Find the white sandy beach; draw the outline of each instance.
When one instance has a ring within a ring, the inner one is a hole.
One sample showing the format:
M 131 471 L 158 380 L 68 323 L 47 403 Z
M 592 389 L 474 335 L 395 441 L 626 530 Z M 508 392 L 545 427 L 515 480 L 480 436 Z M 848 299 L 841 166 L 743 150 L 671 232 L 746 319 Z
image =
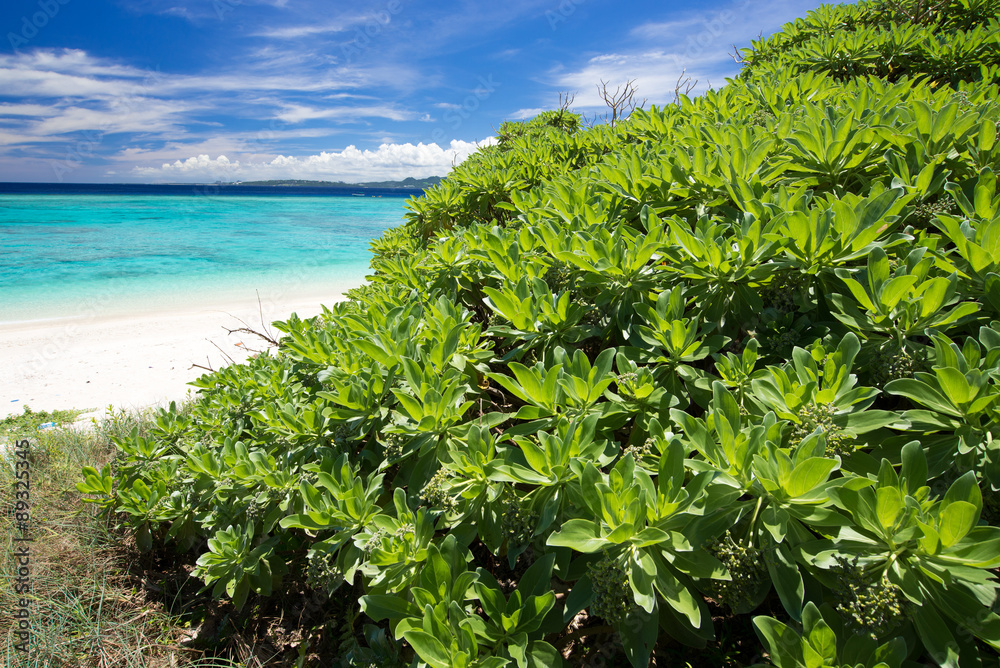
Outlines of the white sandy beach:
M 109 405 L 118 408 L 138 408 L 183 400 L 194 389 L 187 384 L 206 372 L 196 365 L 217 369 L 233 360 L 244 361 L 251 351 L 265 348 L 268 344 L 253 335 L 226 332 L 243 326 L 237 317 L 257 330 L 261 329 L 261 308 L 264 322 L 277 339 L 280 333 L 269 326 L 272 321 L 286 319 L 293 312 L 304 318 L 321 313 L 321 305 L 340 301 L 344 287 L 323 293 L 264 300 L 260 305 L 252 292 L 244 299 L 230 300 L 223 304 L 201 304 L 178 310 L 6 324 L 0 324 L 0 418 L 22 413 L 26 405 L 34 411 L 62 409 L 91 409 L 83 418 L 103 415 Z

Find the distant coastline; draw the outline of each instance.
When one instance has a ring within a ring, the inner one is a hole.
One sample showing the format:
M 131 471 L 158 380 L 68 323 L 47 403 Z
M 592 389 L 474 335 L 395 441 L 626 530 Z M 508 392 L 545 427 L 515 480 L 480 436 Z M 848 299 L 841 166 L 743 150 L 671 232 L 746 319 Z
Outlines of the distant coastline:
M 315 185 L 310 182 L 304 182 L 300 185 L 285 184 L 260 185 L 267 182 L 227 184 L 220 183 L 202 184 L 110 184 L 1 182 L 0 195 L 98 195 L 121 196 L 245 196 L 293 196 L 298 197 L 321 196 L 351 196 L 360 191 L 369 196 L 408 197 L 420 195 L 424 188 L 410 185 L 395 187 L 387 187 L 374 184 L 343 184 Z
M 389 181 L 354 183 L 347 183 L 339 181 L 283 180 L 251 181 L 245 181 L 234 183 L 229 185 L 259 186 L 304 187 L 335 187 L 368 188 L 387 188 L 424 189 L 438 185 L 443 177 L 432 176 L 427 178 L 419 179 L 408 177 L 400 181 Z

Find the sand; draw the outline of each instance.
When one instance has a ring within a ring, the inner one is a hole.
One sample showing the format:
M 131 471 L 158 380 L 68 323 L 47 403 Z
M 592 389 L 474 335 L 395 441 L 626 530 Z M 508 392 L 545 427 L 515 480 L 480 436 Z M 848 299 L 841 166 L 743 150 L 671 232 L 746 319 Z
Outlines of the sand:
M 181 401 L 196 390 L 187 384 L 207 372 L 204 367 L 217 369 L 233 361 L 242 362 L 255 350 L 265 349 L 268 344 L 255 336 L 242 333 L 227 334 L 227 330 L 243 327 L 239 319 L 260 331 L 262 320 L 276 339 L 282 334 L 269 326 L 274 320 L 284 320 L 293 312 L 304 318 L 321 313 L 321 304 L 330 304 L 342 299 L 341 293 L 348 285 L 317 294 L 297 295 L 259 302 L 253 291 L 236 300 L 229 296 L 225 304 L 205 303 L 167 311 L 150 310 L 129 315 L 113 314 L 30 322 L 0 324 L 0 418 L 23 412 L 26 405 L 34 411 L 64 409 L 88 409 L 81 421 L 104 415 L 108 407 L 131 409 L 168 405 L 170 401 Z

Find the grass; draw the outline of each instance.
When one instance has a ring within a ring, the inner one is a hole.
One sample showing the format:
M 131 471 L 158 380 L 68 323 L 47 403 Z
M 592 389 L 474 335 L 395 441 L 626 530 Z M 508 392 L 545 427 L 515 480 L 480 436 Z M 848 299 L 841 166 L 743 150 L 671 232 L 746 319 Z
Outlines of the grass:
M 398 643 L 377 637 L 385 629 L 366 623 L 354 604 L 361 591 L 319 599 L 298 583 L 287 582 L 285 593 L 264 599 L 253 597 L 241 614 L 227 600 L 213 601 L 199 580 L 190 577 L 189 557 L 167 548 L 141 555 L 130 532 L 120 531 L 76 490 L 82 465 L 101 467 L 115 459 L 113 439 L 133 432 L 149 435 L 155 414 L 109 411 L 107 417 L 90 425 L 40 429 L 44 423 L 71 424 L 82 411 L 35 413 L 27 409 L 24 415 L 2 421 L 0 440 L 30 440 L 30 558 L 30 655 L 16 651 L 15 617 L 20 595 L 14 592 L 16 538 L 22 535 L 14 520 L 14 471 L 9 461 L 0 460 L 0 639 L 0 664 L 13 667 L 156 668 L 283 668 L 337 665 L 398 665 Z M 719 668 L 746 665 L 756 647 L 751 630 L 734 628 L 735 637 L 722 637 L 703 651 L 672 644 L 659 650 L 654 659 L 658 665 Z M 629 664 L 607 634 L 588 637 L 573 653 L 589 665 L 619 666 Z
M 33 412 L 27 407 L 23 415 L 9 417 L 0 422 L 0 439 L 30 441 L 30 584 L 29 605 L 31 640 L 28 656 L 16 650 L 15 621 L 13 614 L 22 595 L 15 593 L 16 566 L 14 554 L 21 533 L 14 520 L 14 473 L 9 461 L 0 464 L 0 637 L 7 641 L 0 650 L 0 659 L 6 666 L 60 666 L 146 668 L 181 666 L 224 668 L 255 664 L 205 657 L 204 652 L 183 646 L 191 633 L 183 621 L 150 595 L 149 584 L 140 574 L 142 557 L 131 540 L 115 530 L 75 489 L 83 465 L 100 467 L 114 459 L 111 437 L 130 432 L 133 427 L 148 428 L 151 414 L 114 413 L 88 430 L 78 427 L 39 429 L 44 423 L 70 424 L 82 411 Z
M 51 412 L 46 411 L 36 412 L 26 405 L 22 414 L 18 415 L 11 415 L 0 420 L 0 436 L 14 437 L 32 435 L 36 434 L 43 424 L 54 423 L 57 427 L 73 423 L 79 415 L 88 411 L 84 410 L 58 410 Z

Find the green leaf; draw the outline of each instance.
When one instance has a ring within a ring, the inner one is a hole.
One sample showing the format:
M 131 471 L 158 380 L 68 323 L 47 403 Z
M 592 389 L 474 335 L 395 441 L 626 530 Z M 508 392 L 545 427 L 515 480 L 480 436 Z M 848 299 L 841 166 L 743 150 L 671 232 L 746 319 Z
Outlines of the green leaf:
M 376 621 L 387 619 L 393 621 L 408 617 L 419 617 L 420 611 L 417 606 L 396 595 L 380 595 L 374 594 L 362 596 L 360 600 L 361 609 L 371 618 Z
M 653 585 L 656 575 L 656 567 L 652 557 L 645 553 L 639 553 L 638 563 L 629 568 L 628 576 L 635 602 L 648 613 L 652 613 L 655 607 L 656 599 Z
M 546 544 L 551 546 L 568 547 L 583 553 L 592 553 L 602 550 L 609 544 L 607 540 L 598 535 L 598 526 L 592 521 L 580 519 L 573 519 L 564 523 L 559 531 L 549 536 Z
M 939 392 L 922 381 L 910 378 L 904 378 L 891 381 L 885 385 L 885 389 L 888 393 L 907 397 L 922 405 L 944 414 L 956 417 L 962 417 L 961 413 Z
M 934 661 L 944 668 L 960 668 L 959 659 L 959 647 L 948 627 L 931 605 L 916 606 L 911 616 L 920 639 Z
M 525 571 L 518 583 L 517 590 L 524 596 L 541 596 L 550 591 L 551 578 L 556 556 L 554 552 L 536 559 L 532 565 Z
M 604 482 L 604 477 L 597 469 L 592 462 L 588 462 L 584 468 L 579 483 L 580 492 L 587 507 L 594 516 L 601 517 L 603 506 L 601 500 L 602 496 L 598 485 Z
M 972 400 L 975 396 L 976 392 L 970 385 L 966 376 L 957 369 L 952 367 L 935 367 L 934 371 L 937 377 L 939 383 L 946 395 L 955 406 L 961 406 Z
M 575 583 L 567 596 L 565 600 L 565 608 L 563 614 L 563 623 L 568 624 L 577 613 L 589 606 L 592 602 L 594 597 L 593 584 L 588 575 L 584 575 Z
M 250 579 L 244 576 L 239 581 L 231 593 L 233 606 L 234 606 L 236 610 L 241 610 L 250 592 Z
M 770 576 L 784 608 L 791 618 L 796 621 L 801 621 L 802 608 L 804 597 L 804 586 L 803 579 L 793 558 L 788 543 L 777 544 L 773 549 L 773 558 L 767 558 L 766 562 Z
M 765 529 L 769 532 L 776 542 L 781 543 L 787 535 L 789 515 L 785 509 L 770 505 L 765 508 L 761 514 L 761 520 Z
M 984 119 L 981 124 L 978 135 L 978 149 L 980 153 L 985 153 L 990 151 L 995 144 L 997 131 L 995 122 L 989 119 Z
M 833 665 L 837 656 L 837 637 L 823 618 L 814 603 L 810 602 L 803 611 L 803 626 L 806 631 L 805 640 L 823 661 L 823 665 Z
M 898 304 L 900 300 L 913 286 L 917 280 L 917 276 L 908 274 L 894 277 L 882 285 L 879 291 L 878 296 L 881 305 L 886 313 L 890 311 Z
M 779 668 L 807 668 L 803 654 L 802 645 L 800 637 L 795 631 L 784 624 L 770 617 L 764 616 L 753 617 L 753 625 L 758 636 L 767 647 L 772 659 Z
M 446 648 L 436 637 L 422 630 L 411 629 L 404 632 L 403 636 L 423 661 L 433 668 L 452 668 L 452 662 L 451 655 Z
M 927 483 L 928 467 L 923 448 L 919 441 L 911 441 L 903 446 L 901 453 L 902 465 L 902 473 L 906 482 L 906 493 L 912 496 Z
M 632 666 L 636 668 L 642 668 L 649 665 L 649 657 L 656 642 L 659 632 L 658 613 L 649 613 L 640 608 L 635 607 L 620 625 L 619 632 L 624 650 Z
M 785 490 L 790 498 L 796 498 L 804 495 L 826 480 L 830 473 L 839 466 L 836 460 L 812 457 L 797 465 L 792 471 L 789 482 L 785 485 Z
M 974 204 L 976 213 L 978 217 L 984 220 L 989 220 L 993 218 L 994 210 L 992 201 L 995 190 L 996 177 L 988 168 L 984 168 L 980 174 L 980 177 L 974 193 Z
M 954 545 L 964 538 L 975 525 L 979 515 L 978 509 L 971 503 L 964 501 L 955 501 L 946 506 L 940 513 L 938 528 L 943 548 L 948 548 Z
M 876 514 L 881 527 L 888 531 L 892 529 L 903 510 L 904 505 L 902 496 L 899 490 L 894 487 L 881 487 L 876 490 Z
M 528 668 L 559 668 L 564 665 L 562 656 L 555 647 L 544 641 L 540 640 L 529 641 L 527 648 Z
M 938 559 L 979 568 L 994 568 L 1000 565 L 1000 528 L 984 526 L 980 526 L 972 529 L 966 536 L 965 540 L 938 556 Z

